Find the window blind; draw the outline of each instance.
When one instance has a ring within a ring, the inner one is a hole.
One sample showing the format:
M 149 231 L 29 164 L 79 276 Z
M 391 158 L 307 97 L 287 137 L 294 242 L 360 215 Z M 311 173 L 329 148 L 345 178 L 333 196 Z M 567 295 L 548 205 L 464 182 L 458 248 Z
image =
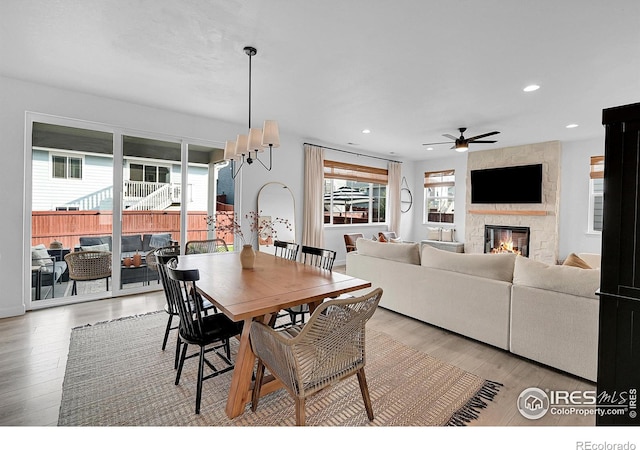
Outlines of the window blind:
M 424 188 L 433 187 L 451 187 L 455 186 L 455 170 L 444 170 L 446 171 L 430 172 L 424 172 Z
M 382 169 L 333 161 L 325 160 L 324 163 L 324 178 L 349 180 L 353 181 L 388 185 L 388 169 Z
M 592 156 L 590 159 L 590 179 L 595 179 L 604 178 L 604 156 Z

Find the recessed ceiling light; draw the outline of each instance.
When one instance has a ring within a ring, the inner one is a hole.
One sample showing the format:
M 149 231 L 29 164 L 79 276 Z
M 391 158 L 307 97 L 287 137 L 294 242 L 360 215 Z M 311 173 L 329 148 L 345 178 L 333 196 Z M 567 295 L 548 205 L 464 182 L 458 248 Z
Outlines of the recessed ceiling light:
M 523 90 L 525 92 L 532 92 L 537 90 L 541 87 L 538 85 L 534 84 L 526 86 Z
M 433 147 L 427 147 L 426 150 L 428 151 L 432 151 L 433 149 Z
M 575 128 L 579 126 L 580 125 L 573 123 L 575 124 L 570 124 L 565 127 L 567 128 Z
M 368 134 L 372 131 L 368 129 L 365 129 L 361 131 L 363 132 L 362 133 L 364 134 Z

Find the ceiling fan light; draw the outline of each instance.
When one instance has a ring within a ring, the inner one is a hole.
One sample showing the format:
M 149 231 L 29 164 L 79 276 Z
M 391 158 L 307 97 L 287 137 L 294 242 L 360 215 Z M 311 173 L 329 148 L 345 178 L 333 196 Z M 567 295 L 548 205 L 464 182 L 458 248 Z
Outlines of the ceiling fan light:
M 456 143 L 455 146 L 455 150 L 458 152 L 464 152 L 468 150 L 468 144 L 466 143 Z
M 279 130 L 277 121 L 273 120 L 265 120 L 263 126 L 262 142 L 261 143 L 262 147 L 271 147 L 276 148 L 280 146 L 279 134 Z

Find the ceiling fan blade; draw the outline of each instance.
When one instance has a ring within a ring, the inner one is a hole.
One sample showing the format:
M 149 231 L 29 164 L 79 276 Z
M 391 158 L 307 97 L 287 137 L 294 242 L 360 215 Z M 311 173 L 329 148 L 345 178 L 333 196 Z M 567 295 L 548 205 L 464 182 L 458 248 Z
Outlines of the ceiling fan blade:
M 454 140 L 454 141 L 458 139 L 458 138 L 449 134 L 443 134 L 443 136 L 448 138 Z
M 494 132 L 491 132 L 475 136 L 467 139 L 468 142 L 474 141 L 478 139 L 490 136 L 501 133 L 497 131 L 492 131 Z
M 475 140 L 471 141 L 468 142 L 472 143 L 495 143 L 498 141 L 492 140 Z
M 449 144 L 452 142 L 438 142 L 436 143 L 424 143 L 421 145 L 434 145 L 445 144 Z

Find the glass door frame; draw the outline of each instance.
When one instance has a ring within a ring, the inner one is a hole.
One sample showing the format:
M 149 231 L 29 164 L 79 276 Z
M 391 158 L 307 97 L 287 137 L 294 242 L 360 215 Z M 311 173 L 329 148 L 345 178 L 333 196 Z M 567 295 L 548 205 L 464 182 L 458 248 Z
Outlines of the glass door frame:
M 83 120 L 27 111 L 25 114 L 24 185 L 23 214 L 23 224 L 22 287 L 22 296 L 26 311 L 102 299 L 149 292 L 161 289 L 161 286 L 143 286 L 124 289 L 120 288 L 121 272 L 114 268 L 120 268 L 121 252 L 122 219 L 124 164 L 124 136 L 129 136 L 178 143 L 181 147 L 181 182 L 180 231 L 180 244 L 183 252 L 186 241 L 187 231 L 188 166 L 188 145 L 199 145 L 223 148 L 222 142 L 143 131 Z M 112 275 L 110 283 L 111 291 L 76 296 L 62 297 L 34 301 L 31 297 L 31 277 L 29 267 L 31 262 L 32 229 L 33 161 L 33 126 L 36 122 L 108 133 L 112 134 L 113 156 L 112 174 L 113 180 L 112 228 L 111 233 L 119 238 L 112 239 Z M 242 198 L 239 189 L 240 183 L 236 179 L 235 188 L 235 199 Z M 215 183 L 208 188 L 215 199 Z

